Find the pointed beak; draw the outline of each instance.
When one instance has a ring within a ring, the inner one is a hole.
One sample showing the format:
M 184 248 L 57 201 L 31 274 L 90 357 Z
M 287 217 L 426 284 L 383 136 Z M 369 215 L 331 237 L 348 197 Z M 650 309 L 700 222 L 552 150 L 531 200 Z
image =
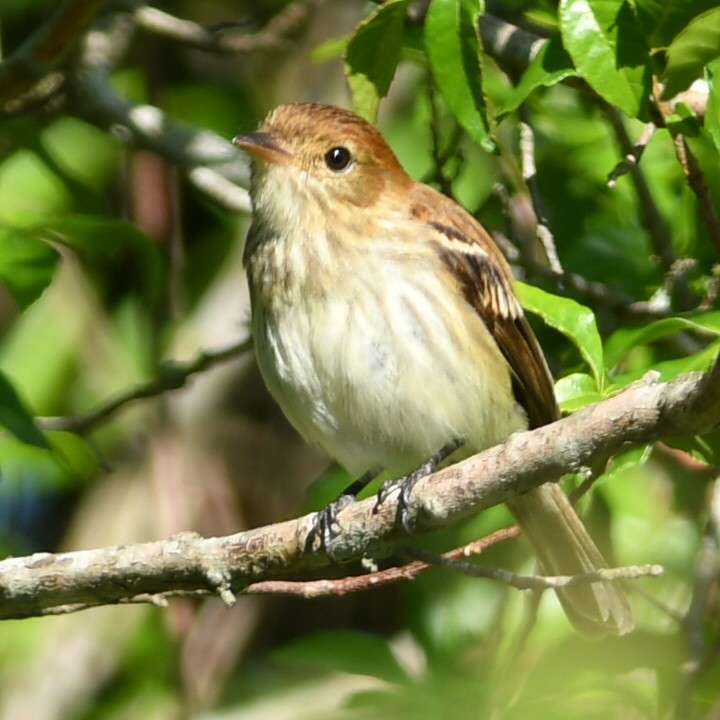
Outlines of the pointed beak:
M 235 136 L 232 141 L 235 146 L 241 148 L 255 157 L 270 163 L 283 164 L 290 162 L 291 154 L 287 148 L 273 134 L 266 132 L 255 132 Z

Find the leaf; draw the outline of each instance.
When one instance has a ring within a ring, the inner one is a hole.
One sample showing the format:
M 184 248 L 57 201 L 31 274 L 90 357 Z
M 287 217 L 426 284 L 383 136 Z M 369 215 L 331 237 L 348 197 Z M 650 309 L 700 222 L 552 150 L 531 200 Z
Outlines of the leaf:
M 648 116 L 648 104 L 651 88 L 651 75 L 649 63 L 649 52 L 636 18 L 625 0 L 561 0 L 559 14 L 563 43 L 580 75 L 603 98 L 623 110 L 627 115 L 645 120 Z
M 630 350 L 640 345 L 645 345 L 672 334 L 683 331 L 692 331 L 709 332 L 720 335 L 720 311 L 713 311 L 690 317 L 678 317 L 664 318 L 638 328 L 621 328 L 611 335 L 607 340 L 604 347 L 605 359 L 608 368 L 614 368 Z
M 4 373 L 0 372 L 0 425 L 22 442 L 28 444 L 45 449 L 50 449 L 51 446 L 37 424 L 32 414 L 28 411 L 18 395 L 14 387 L 7 378 Z
M 351 630 L 331 630 L 300 638 L 273 653 L 275 657 L 303 665 L 318 667 L 335 672 L 340 671 L 360 675 L 374 677 L 392 684 L 407 684 L 408 676 L 398 662 L 390 649 L 386 640 L 378 636 Z
M 702 77 L 704 65 L 720 56 L 720 8 L 715 8 L 695 18 L 673 41 L 667 50 L 667 64 L 661 78 L 665 85 L 662 95 L 663 99 L 671 98 L 691 85 L 693 81 Z
M 376 121 L 380 99 L 386 95 L 395 72 L 400 55 L 404 32 L 404 25 L 407 7 L 409 0 L 390 0 L 381 5 L 378 9 L 362 22 L 348 42 L 345 54 L 345 72 L 352 97 L 353 106 L 356 112 L 371 123 Z
M 56 252 L 23 229 L 17 229 L 10 226 L 0 227 L 0 279 L 22 310 L 35 301 L 51 281 L 57 265 L 58 257 Z
M 602 343 L 593 312 L 588 308 L 573 300 L 548 293 L 534 286 L 517 282 L 516 287 L 523 306 L 528 311 L 541 317 L 546 324 L 562 333 L 577 347 L 581 355 L 590 367 L 598 390 L 603 393 L 605 378 Z
M 694 18 L 717 5 L 717 0 L 630 0 L 632 6 L 648 45 L 652 49 L 666 49 L 674 39 Z
M 127 276 L 129 286 L 134 284 L 151 305 L 158 298 L 164 281 L 163 259 L 158 245 L 136 226 L 126 221 L 112 218 L 79 215 L 48 220 L 34 230 L 38 236 L 46 242 L 61 244 L 75 251 L 91 270 L 94 276 L 104 275 L 103 287 L 106 289 L 112 285 L 119 268 L 130 264 L 135 272 Z
M 708 370 L 720 351 L 720 341 L 715 341 L 701 351 L 692 355 L 681 358 L 656 363 L 650 368 L 645 368 L 613 377 L 612 385 L 607 389 L 607 393 L 615 393 L 632 383 L 639 380 L 650 370 L 656 372 L 659 381 L 666 382 L 674 379 L 683 373 Z
M 460 124 L 476 142 L 489 151 L 494 150 L 494 143 L 491 138 L 482 84 L 482 74 L 480 60 L 480 47 L 476 29 L 478 17 L 482 8 L 480 0 L 474 3 L 469 0 L 432 0 L 427 12 L 424 28 L 424 45 L 434 80 L 443 99 Z
M 517 109 L 535 89 L 542 86 L 549 87 L 571 76 L 577 76 L 577 72 L 569 55 L 563 46 L 560 36 L 554 36 L 547 41 L 522 75 L 518 84 L 511 92 L 497 112 L 497 116 L 504 115 Z
M 334 463 L 327 471 L 323 473 L 308 486 L 303 507 L 303 512 L 309 512 L 321 510 L 334 500 L 347 488 L 351 485 L 354 479 L 347 470 Z
M 716 60 L 708 65 L 706 73 L 709 86 L 709 94 L 706 111 L 705 120 L 705 126 L 712 139 L 716 148 L 720 153 L 720 60 Z
M 563 412 L 571 413 L 585 406 L 600 401 L 602 397 L 597 389 L 597 385 L 594 378 L 585 373 L 573 373 L 558 380 L 555 384 L 555 393 L 558 404 Z

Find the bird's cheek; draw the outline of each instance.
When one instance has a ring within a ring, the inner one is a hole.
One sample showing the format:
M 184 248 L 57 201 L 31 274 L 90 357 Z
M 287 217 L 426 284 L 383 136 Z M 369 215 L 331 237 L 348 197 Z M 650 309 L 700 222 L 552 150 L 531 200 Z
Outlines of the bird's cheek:
M 376 203 L 382 194 L 386 183 L 380 175 L 369 175 L 358 175 L 355 177 L 348 177 L 348 182 L 345 189 L 345 200 L 350 204 L 358 208 L 366 208 Z

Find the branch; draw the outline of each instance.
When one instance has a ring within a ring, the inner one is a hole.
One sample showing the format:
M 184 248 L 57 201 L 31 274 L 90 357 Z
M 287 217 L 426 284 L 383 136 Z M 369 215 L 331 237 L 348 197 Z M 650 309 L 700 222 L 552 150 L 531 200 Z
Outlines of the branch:
M 0 63 L 0 104 L 4 112 L 14 114 L 23 111 L 27 106 L 52 95 L 62 84 L 61 77 L 51 71 L 60 65 L 72 52 L 81 36 L 103 4 L 105 0 L 63 0 L 45 23 L 33 33 L 6 59 Z
M 70 90 L 75 93 L 78 101 L 74 103 L 83 118 L 101 127 L 123 129 L 137 146 L 151 150 L 177 165 L 186 172 L 189 180 L 201 190 L 231 211 L 249 213 L 252 206 L 246 188 L 249 184 L 249 161 L 228 140 L 210 131 L 171 120 L 158 107 L 133 103 L 117 93 L 111 85 L 110 75 L 117 57 L 125 52 L 123 46 L 131 29 L 123 15 L 112 18 L 106 30 L 92 30 L 87 36 L 83 47 L 82 70 L 69 78 Z
M 209 29 L 190 21 L 179 18 L 152 6 L 146 5 L 135 8 L 133 12 L 134 19 L 138 26 L 147 31 L 202 50 L 226 53 L 243 53 L 266 49 L 282 49 L 289 45 L 287 36 L 296 31 L 309 15 L 307 7 L 296 2 L 289 4 L 270 20 L 266 26 L 257 33 L 237 32 L 243 26 L 233 26 L 220 29 Z
M 18 618 L 69 611 L 99 605 L 133 601 L 162 602 L 167 595 L 217 593 L 230 605 L 235 594 L 255 582 L 294 575 L 331 564 L 326 553 L 305 547 L 313 515 L 224 537 L 204 539 L 191 532 L 151 543 L 56 554 L 42 554 L 0 561 L 0 618 Z M 670 383 L 636 383 L 616 396 L 539 429 L 514 434 L 506 442 L 420 480 L 414 489 L 408 523 L 414 532 L 444 526 L 581 467 L 592 466 L 620 450 L 662 439 L 705 432 L 720 425 L 720 356 L 708 372 L 683 375 Z M 374 497 L 351 505 L 337 515 L 342 531 L 333 544 L 334 555 L 341 561 L 387 555 L 398 540 L 408 540 L 396 521 L 396 503 L 394 495 L 377 507 Z

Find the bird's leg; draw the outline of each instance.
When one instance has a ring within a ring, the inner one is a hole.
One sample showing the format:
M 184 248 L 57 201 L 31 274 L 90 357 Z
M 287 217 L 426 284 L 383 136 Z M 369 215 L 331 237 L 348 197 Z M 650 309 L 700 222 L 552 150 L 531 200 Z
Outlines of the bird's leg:
M 386 481 L 381 487 L 377 495 L 376 511 L 392 491 L 399 490 L 397 512 L 404 529 L 410 534 L 409 515 L 410 495 L 415 484 L 421 479 L 431 474 L 452 454 L 463 445 L 463 441 L 459 439 L 454 439 L 443 446 L 426 460 L 414 471 L 403 477 Z
M 320 542 L 320 548 L 326 552 L 331 559 L 336 560 L 330 545 L 342 529 L 337 521 L 337 514 L 343 509 L 356 500 L 358 494 L 374 479 L 382 472 L 382 468 L 376 467 L 365 472 L 359 477 L 324 508 L 315 514 L 312 521 L 312 526 L 306 538 L 306 549 L 311 549 L 316 537 Z

